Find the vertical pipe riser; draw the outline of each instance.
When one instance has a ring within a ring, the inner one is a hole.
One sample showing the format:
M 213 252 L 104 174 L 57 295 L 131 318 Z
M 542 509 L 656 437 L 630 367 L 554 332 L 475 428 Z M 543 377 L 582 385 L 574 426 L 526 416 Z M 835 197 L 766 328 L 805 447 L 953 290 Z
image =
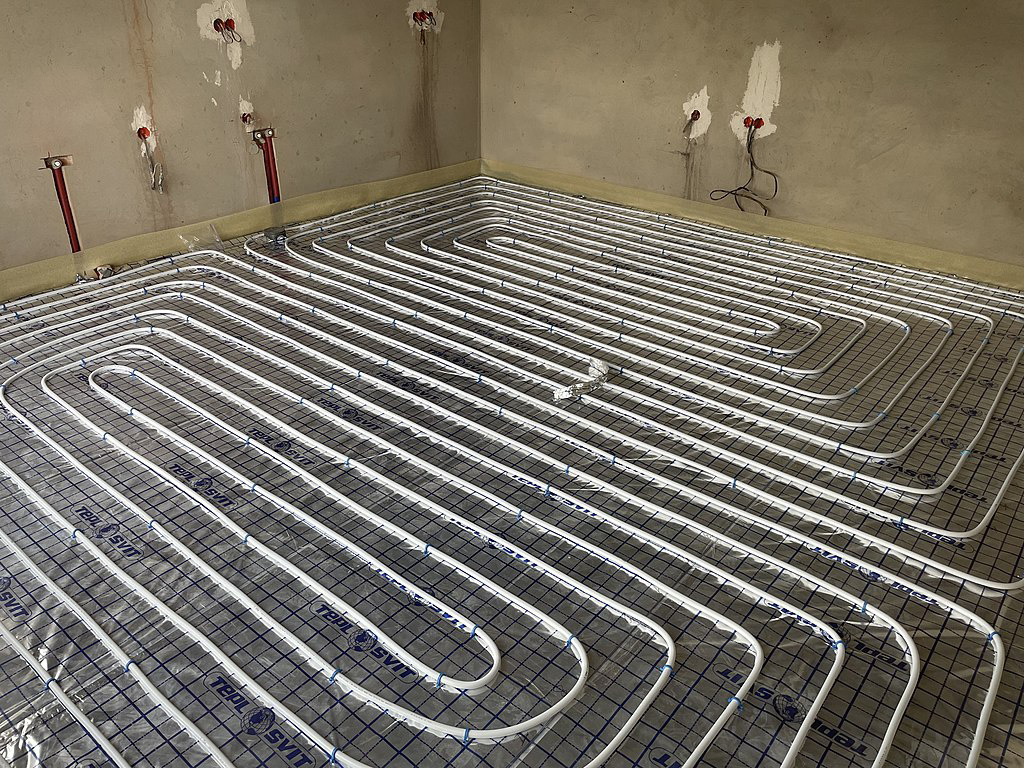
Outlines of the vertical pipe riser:
M 269 157 L 269 162 L 268 166 L 269 170 L 270 198 L 270 203 L 275 203 L 280 202 L 280 191 L 278 173 L 276 163 L 276 153 L 274 148 L 273 137 L 268 137 L 266 141 L 266 153 Z
M 81 247 L 63 173 L 63 167 L 51 168 L 57 196 L 64 220 L 72 252 L 81 252 Z

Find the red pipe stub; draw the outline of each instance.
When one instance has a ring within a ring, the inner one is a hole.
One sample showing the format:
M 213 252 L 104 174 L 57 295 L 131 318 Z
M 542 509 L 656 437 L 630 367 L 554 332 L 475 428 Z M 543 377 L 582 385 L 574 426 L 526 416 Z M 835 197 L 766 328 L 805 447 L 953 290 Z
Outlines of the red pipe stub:
M 691 122 L 695 122 L 699 120 L 701 115 L 700 111 L 695 109 L 691 112 L 690 119 Z
M 225 25 L 224 21 L 220 18 L 216 18 L 213 22 L 213 27 L 215 31 L 219 33 L 223 33 Z
M 753 122 L 754 122 L 752 117 L 748 115 L 748 116 L 745 117 L 743 121 L 743 125 L 748 128 L 753 126 Z
M 72 252 L 77 252 L 81 250 L 81 245 L 79 240 L 64 176 L 62 165 L 58 161 L 54 161 L 51 168 L 58 200 L 62 213 Z
M 227 18 L 223 23 L 226 28 L 231 31 L 235 31 L 235 20 L 232 18 Z
M 765 121 L 760 117 L 759 117 L 754 120 L 753 125 L 754 129 L 760 129 L 765 125 Z
M 137 134 L 140 140 L 144 141 L 151 136 L 151 132 L 148 127 L 142 126 L 137 130 Z

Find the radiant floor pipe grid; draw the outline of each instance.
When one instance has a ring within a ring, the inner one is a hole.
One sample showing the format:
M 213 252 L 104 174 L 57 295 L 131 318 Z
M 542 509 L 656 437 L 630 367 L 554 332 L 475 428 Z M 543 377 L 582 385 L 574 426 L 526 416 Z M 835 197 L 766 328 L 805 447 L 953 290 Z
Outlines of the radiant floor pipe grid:
M 624 766 L 1024 766 L 1014 723 L 1021 700 L 1024 641 L 1019 642 L 1024 539 L 1020 484 L 1012 482 L 1024 456 L 1024 304 L 1019 293 L 486 178 L 475 178 L 292 228 L 283 244 L 260 235 L 2 306 L 0 481 L 0 764 L 15 766 L 545 767 Z

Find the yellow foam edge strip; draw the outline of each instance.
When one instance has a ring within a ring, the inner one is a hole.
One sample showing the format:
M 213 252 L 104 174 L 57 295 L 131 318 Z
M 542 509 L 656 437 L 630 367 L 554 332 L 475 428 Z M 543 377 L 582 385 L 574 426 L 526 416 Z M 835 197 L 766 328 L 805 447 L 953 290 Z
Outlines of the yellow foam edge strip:
M 389 179 L 336 188 L 297 197 L 212 219 L 131 237 L 85 249 L 76 254 L 70 253 L 0 271 L 0 302 L 73 283 L 78 273 L 91 276 L 96 266 L 108 264 L 114 266 L 153 259 L 187 249 L 191 237 L 198 237 L 202 243 L 212 239 L 213 228 L 220 239 L 225 241 L 265 229 L 323 217 L 373 202 L 425 189 L 478 175 L 481 163 L 478 159 L 431 170 Z
M 553 190 L 713 224 L 745 232 L 775 237 L 805 245 L 887 263 L 917 268 L 927 271 L 965 278 L 1013 289 L 1024 289 L 1024 270 L 1020 265 L 881 238 L 771 217 L 745 213 L 725 207 L 628 187 L 605 181 L 483 159 L 481 163 L 480 173 L 501 179 L 539 186 Z
M 497 178 L 694 220 L 884 262 L 967 278 L 1012 289 L 1024 289 L 1024 271 L 1019 265 L 861 234 L 771 217 L 746 214 L 725 207 L 619 185 L 610 182 L 481 158 L 400 177 L 331 189 L 181 227 L 139 235 L 68 254 L 0 271 L 0 300 L 6 300 L 73 283 L 77 273 L 88 274 L 100 264 L 118 265 L 157 258 L 180 250 L 190 236 L 209 234 L 211 225 L 223 241 L 272 227 L 323 217 L 355 207 L 482 174 Z

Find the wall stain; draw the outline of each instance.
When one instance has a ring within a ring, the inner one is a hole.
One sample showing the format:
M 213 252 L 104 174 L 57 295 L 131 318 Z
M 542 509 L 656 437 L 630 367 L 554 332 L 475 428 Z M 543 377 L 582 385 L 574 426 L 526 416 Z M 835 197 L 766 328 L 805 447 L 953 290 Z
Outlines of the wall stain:
M 419 73 L 414 114 L 414 146 L 418 146 L 427 168 L 431 169 L 439 167 L 439 157 L 434 106 L 436 95 L 436 84 L 438 72 L 438 63 L 434 48 L 437 43 L 436 35 L 432 41 L 421 33 L 418 40 L 419 56 L 418 68 Z
M 152 49 L 154 41 L 153 24 L 148 5 L 148 0 L 126 0 L 125 16 L 129 41 L 129 51 L 134 66 L 144 76 L 146 91 L 146 103 L 154 125 L 148 126 L 156 133 L 158 120 L 155 105 L 155 96 Z M 177 219 L 168 189 L 166 171 L 164 175 L 164 192 L 160 193 L 149 189 L 149 170 L 147 161 L 145 175 L 147 182 L 143 196 L 152 217 L 154 229 L 164 229 L 173 227 L 180 223 Z M 158 141 L 152 159 L 166 169 L 162 142 Z
M 700 192 L 702 187 L 704 143 L 701 139 L 691 139 L 692 123 L 688 122 L 684 132 L 685 149 L 676 151 L 683 159 L 683 197 L 693 200 L 701 199 Z
M 688 199 L 697 200 L 701 186 L 702 164 L 703 153 L 699 145 L 694 144 L 684 156 L 684 190 L 683 195 Z

